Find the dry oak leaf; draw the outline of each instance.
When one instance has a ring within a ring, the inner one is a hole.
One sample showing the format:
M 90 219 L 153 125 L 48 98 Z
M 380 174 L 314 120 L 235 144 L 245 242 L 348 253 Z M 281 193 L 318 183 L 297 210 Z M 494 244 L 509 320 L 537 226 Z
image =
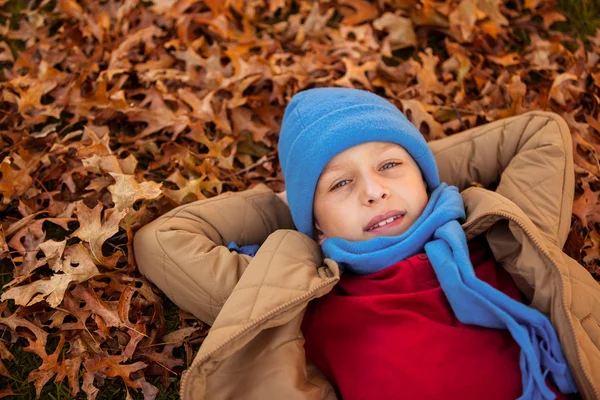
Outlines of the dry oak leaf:
M 418 100 L 401 100 L 402 105 L 405 114 L 409 114 L 412 123 L 422 132 L 425 130 L 427 132 L 425 136 L 429 140 L 441 138 L 446 136 L 440 123 L 436 121 L 432 115 L 427 110 L 425 105 Z
M 14 58 L 10 49 L 9 45 L 5 42 L 0 42 L 0 62 L 14 62 Z
M 155 182 L 150 181 L 139 183 L 137 181 L 133 175 L 127 175 L 119 173 L 109 173 L 116 180 L 115 184 L 109 186 L 108 189 L 111 193 L 113 202 L 118 210 L 123 210 L 132 207 L 137 200 L 144 199 L 156 199 L 161 193 L 161 185 Z
M 154 36 L 163 36 L 164 32 L 155 25 L 151 25 L 138 30 L 131 34 L 125 36 L 125 40 L 118 46 L 118 48 L 111 53 L 108 70 L 120 69 L 125 68 L 130 68 L 131 64 L 128 60 L 127 55 L 133 48 L 141 43 L 144 43 L 146 51 L 149 52 L 156 47 L 154 40 Z
M 37 239 L 32 234 L 25 236 L 24 243 L 29 249 L 26 254 L 23 263 L 14 269 L 13 280 L 6 284 L 5 287 L 10 286 L 14 286 L 29 278 L 32 272 L 36 269 L 47 264 L 53 271 L 60 271 L 61 260 L 66 244 L 66 240 L 61 242 L 50 240 L 40 243 L 40 240 L 43 240 L 45 235 Z M 43 251 L 45 256 L 38 260 L 36 255 L 39 250 Z
M 470 42 L 471 40 L 477 19 L 477 13 L 476 0 L 462 0 L 459 5 L 449 15 L 449 19 L 450 27 L 460 42 Z
M 541 14 L 541 15 L 543 19 L 543 24 L 546 29 L 550 29 L 551 26 L 556 22 L 563 22 L 567 20 L 567 19 L 564 15 L 557 11 L 551 10 L 549 10 L 542 13 Z
M 159 91 L 155 89 L 150 89 L 142 103 L 137 107 L 133 107 L 125 112 L 130 122 L 144 122 L 148 125 L 133 139 L 129 140 L 133 142 L 152 134 L 163 129 L 171 129 L 175 136 L 181 133 L 190 123 L 189 117 L 186 113 L 179 111 L 173 112 L 165 103 Z M 143 108 L 150 102 L 149 109 Z
M 421 93 L 423 94 L 434 93 L 439 93 L 443 91 L 443 87 L 436 75 L 436 67 L 440 58 L 434 55 L 431 48 L 427 48 L 423 54 L 423 52 L 419 53 L 419 57 L 422 61 L 422 65 L 417 63 L 420 67 L 417 73 L 417 79 Z
M 501 56 L 486 55 L 486 58 L 494 63 L 502 66 L 505 67 L 516 65 L 520 64 L 520 58 L 519 54 L 515 53 L 511 53 Z
M 600 235 L 594 230 L 590 230 L 589 234 L 585 240 L 584 245 L 582 250 L 585 255 L 583 258 L 583 262 L 587 265 L 594 265 L 597 260 L 600 260 Z
M 143 362 L 136 362 L 132 364 L 120 364 L 124 361 L 122 356 L 102 355 L 95 355 L 94 357 L 84 361 L 84 366 L 89 374 L 111 377 L 121 377 L 129 387 L 137 389 L 142 388 L 142 384 L 139 380 L 133 381 L 129 378 L 131 373 L 138 371 L 147 367 L 147 364 Z
M 56 267 L 55 273 L 48 279 L 41 279 L 26 285 L 11 288 L 3 293 L 0 300 L 5 301 L 9 299 L 13 299 L 17 305 L 29 306 L 44 300 L 53 308 L 56 308 L 62 301 L 66 290 L 71 282 L 81 283 L 98 274 L 99 272 L 94 264 L 91 260 L 87 251 L 81 244 L 77 244 L 66 249 L 64 253 L 64 258 L 60 267 Z
M 378 63 L 377 61 L 367 61 L 360 65 L 356 65 L 351 59 L 344 57 L 342 59 L 346 69 L 345 75 L 335 81 L 334 80 L 335 85 L 352 88 L 356 87 L 353 81 L 358 82 L 366 89 L 373 90 L 371 83 L 365 74 L 369 71 L 375 71 Z
M 14 357 L 10 352 L 4 343 L 4 340 L 0 340 L 0 357 L 2 360 L 6 360 L 6 359 L 10 360 L 14 359 Z M 0 360 L 0 375 L 4 376 L 8 378 L 12 379 L 12 376 L 8 370 L 2 362 Z
M 574 98 L 572 92 L 580 92 L 581 90 L 569 82 L 577 81 L 578 79 L 577 75 L 569 73 L 563 73 L 555 77 L 553 82 L 549 93 L 549 97 L 561 106 L 565 106 L 567 102 L 572 101 Z
M 160 352 L 156 351 L 152 348 L 147 350 L 138 352 L 137 355 L 141 356 L 145 358 L 149 361 L 156 362 L 156 363 L 172 372 L 172 368 L 183 365 L 183 360 L 178 358 L 174 358 L 173 351 L 175 345 L 171 344 L 167 344 Z
M 500 26 L 505 26 L 509 25 L 509 21 L 504 16 L 501 12 L 499 8 L 502 0 L 478 0 L 477 7 L 490 18 L 490 20 Z
M 417 40 L 412 21 L 408 18 L 388 12 L 387 12 L 373 22 L 373 27 L 378 30 L 388 32 L 388 36 L 383 40 L 389 43 L 390 50 L 394 50 L 417 45 Z
M 0 182 L 0 194 L 3 196 L 2 201 L 3 204 L 9 204 L 14 197 L 23 195 L 32 185 L 33 181 L 30 175 L 30 171 L 26 169 L 13 169 L 8 161 L 4 160 L 0 165 L 0 171 L 2 175 Z
M 340 3 L 349 6 L 355 10 L 355 12 L 351 14 L 345 16 L 342 21 L 343 24 L 354 25 L 358 25 L 364 22 L 372 20 L 378 16 L 379 12 L 376 4 L 369 2 L 365 0 L 340 0 Z
M 582 180 L 582 184 L 583 194 L 573 202 L 573 208 L 572 213 L 582 222 L 585 227 L 589 227 L 592 223 L 600 221 L 600 206 L 598 197 L 598 193 L 591 190 L 588 180 Z
M 0 317 L 0 324 L 6 325 L 12 332 L 16 333 L 18 328 L 25 328 L 29 331 L 35 336 L 35 340 L 40 341 L 46 344 L 48 333 L 36 325 L 29 321 L 24 318 L 20 317 L 15 313 L 7 317 Z M 21 329 L 19 336 L 24 336 L 29 339 L 31 338 L 31 334 L 23 334 Z M 13 342 L 17 340 L 14 338 Z M 6 307 L 4 305 L 3 309 Z
M 169 333 L 162 337 L 162 344 L 171 344 L 175 346 L 181 346 L 187 338 L 200 329 L 202 329 L 198 327 L 185 327 Z
M 79 238 L 89 243 L 93 261 L 98 265 L 103 265 L 109 268 L 114 268 L 122 253 L 119 249 L 109 257 L 105 257 L 102 253 L 102 247 L 105 241 L 118 232 L 121 219 L 128 213 L 128 209 L 121 210 L 111 209 L 105 209 L 104 222 L 102 222 L 101 217 L 103 206 L 100 202 L 93 209 L 89 209 L 82 201 L 79 201 L 75 212 L 79 221 L 80 227 L 70 236 Z
M 7 244 L 5 235 L 3 227 L 0 224 L 0 260 L 10 256 L 10 251 Z
M 128 286 L 121 294 L 116 310 L 110 305 L 99 299 L 95 291 L 90 288 L 85 288 L 79 285 L 71 292 L 87 304 L 81 309 L 93 312 L 98 331 L 104 336 L 110 336 L 110 331 L 108 327 L 127 328 L 127 333 L 130 338 L 127 343 L 126 347 L 122 349 L 121 357 L 123 361 L 129 359 L 135 352 L 138 344 L 143 338 L 147 337 L 145 325 L 141 323 L 135 324 L 131 323 L 128 316 L 132 297 L 136 292 L 133 288 Z
M 37 396 L 39 397 L 44 386 L 55 374 L 58 374 L 54 381 L 59 384 L 67 376 L 71 389 L 73 397 L 80 391 L 79 387 L 78 376 L 82 360 L 81 355 L 71 359 L 65 357 L 60 363 L 58 362 L 65 340 L 64 336 L 60 334 L 60 341 L 53 354 L 49 355 L 46 352 L 46 343 L 40 340 L 30 341 L 30 343 L 24 350 L 36 353 L 42 360 L 42 365 L 29 373 L 28 382 L 33 382 L 36 389 Z

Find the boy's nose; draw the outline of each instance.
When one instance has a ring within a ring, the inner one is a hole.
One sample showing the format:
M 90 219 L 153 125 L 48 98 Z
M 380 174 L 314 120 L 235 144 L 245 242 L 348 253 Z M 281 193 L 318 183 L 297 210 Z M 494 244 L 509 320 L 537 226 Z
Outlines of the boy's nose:
M 386 199 L 390 196 L 390 192 L 387 186 L 383 184 L 376 179 L 371 178 L 367 178 L 364 182 L 363 197 L 364 195 L 364 204 L 371 205 L 378 202 L 379 200 Z

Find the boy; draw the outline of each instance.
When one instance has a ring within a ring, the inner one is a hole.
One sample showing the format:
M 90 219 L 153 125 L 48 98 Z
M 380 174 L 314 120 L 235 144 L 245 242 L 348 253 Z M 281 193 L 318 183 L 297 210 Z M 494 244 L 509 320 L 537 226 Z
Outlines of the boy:
M 415 381 L 395 351 L 411 350 L 410 346 L 392 349 L 389 334 L 383 347 L 371 339 L 381 337 L 386 319 L 399 335 L 407 333 L 397 316 L 374 320 L 375 331 L 359 327 L 364 321 L 348 318 L 349 311 L 368 318 L 379 311 L 394 312 L 398 307 L 357 307 L 378 290 L 396 290 L 394 286 L 373 287 L 391 271 L 399 277 L 406 268 L 397 267 L 413 257 L 429 258 L 436 275 L 427 278 L 438 294 L 425 302 L 413 300 L 413 310 L 423 320 L 431 310 L 438 313 L 439 330 L 468 350 L 470 342 L 483 352 L 489 342 L 503 368 L 496 380 L 507 383 L 508 389 L 496 398 L 523 394 L 529 398 L 547 398 L 554 395 L 543 380 L 547 373 L 564 393 L 576 391 L 553 330 L 540 313 L 521 305 L 515 285 L 488 259 L 486 242 L 476 241 L 470 259 L 465 239 L 486 238 L 495 257 L 511 275 L 532 306 L 551 315 L 580 392 L 588 398 L 598 398 L 600 358 L 595 307 L 600 301 L 600 289 L 588 273 L 559 251 L 567 233 L 573 182 L 569 137 L 563 120 L 545 113 L 532 114 L 505 121 L 514 131 L 510 136 L 499 123 L 440 141 L 437 153 L 443 179 L 462 188 L 475 179 L 489 186 L 502 174 L 497 193 L 473 187 L 464 191 L 465 207 L 457 191 L 439 181 L 435 159 L 417 130 L 389 103 L 371 93 L 347 89 L 313 89 L 296 95 L 286 110 L 279 147 L 293 223 L 283 202 L 264 187 L 180 207 L 141 230 L 136 237 L 135 251 L 140 269 L 177 304 L 213 326 L 181 384 L 181 398 L 337 398 L 326 380 L 304 357 L 301 325 L 307 336 L 306 350 L 343 396 L 361 398 L 410 395 L 439 396 L 446 388 L 437 382 Z M 494 378 L 480 373 L 479 379 L 489 379 L 474 390 L 467 385 L 473 378 L 448 371 L 448 396 L 464 393 L 466 397 L 485 396 L 486 382 L 493 390 Z M 389 367 L 377 370 L 395 378 L 384 380 L 357 364 L 349 368 L 343 362 L 344 351 L 370 364 L 383 359 Z M 481 264 L 498 282 L 494 290 L 469 274 L 470 263 Z M 230 252 L 225 246 L 233 242 L 243 245 L 263 243 L 254 257 Z M 468 373 L 478 373 L 486 359 L 470 357 Z M 328 316 L 349 328 L 334 335 L 330 331 L 340 326 L 327 322 Z M 362 343 L 380 354 L 370 358 L 360 351 Z M 587 288 L 585 297 L 570 292 L 574 284 Z M 438 359 L 446 363 L 461 352 L 449 352 Z M 308 301 L 332 293 L 314 303 L 304 319 Z M 474 144 L 479 140 L 491 143 L 478 151 Z M 514 173 L 527 162 L 527 175 Z M 338 289 L 331 290 L 340 279 L 340 266 L 345 272 Z M 532 194 L 544 200 L 543 206 L 531 201 Z M 320 248 L 310 237 L 321 243 L 326 259 L 322 261 Z M 373 337 L 351 336 L 355 327 L 360 333 Z M 406 293 L 391 293 L 396 301 Z M 383 385 L 393 387 L 391 392 L 381 391 Z M 466 206 L 468 218 L 461 228 Z M 371 282 L 355 282 L 372 276 Z M 360 290 L 370 290 L 361 299 Z M 426 332 L 432 337 L 431 323 Z

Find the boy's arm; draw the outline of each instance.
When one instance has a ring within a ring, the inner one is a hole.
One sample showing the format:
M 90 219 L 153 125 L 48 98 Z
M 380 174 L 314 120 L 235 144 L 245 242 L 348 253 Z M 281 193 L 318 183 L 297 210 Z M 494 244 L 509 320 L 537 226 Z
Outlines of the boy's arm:
M 139 230 L 134 237 L 134 252 L 139 270 L 155 284 L 178 306 L 211 325 L 251 259 L 249 255 L 232 253 L 226 246 L 233 241 L 240 246 L 263 243 L 271 233 L 279 229 L 293 229 L 294 225 L 288 208 L 280 198 L 262 183 L 253 189 L 236 193 L 227 193 L 205 200 L 181 206 L 162 216 Z
M 438 163 L 441 180 L 456 186 L 462 190 L 476 181 L 486 187 L 497 185 L 496 191 L 516 203 L 531 219 L 545 236 L 562 248 L 570 228 L 572 205 L 574 193 L 574 178 L 572 144 L 569 129 L 565 121 L 555 113 L 537 111 L 497 121 L 429 143 Z

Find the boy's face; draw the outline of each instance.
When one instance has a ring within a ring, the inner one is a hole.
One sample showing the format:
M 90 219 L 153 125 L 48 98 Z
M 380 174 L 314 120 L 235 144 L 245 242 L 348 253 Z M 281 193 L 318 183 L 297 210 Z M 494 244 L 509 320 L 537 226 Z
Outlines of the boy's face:
M 428 201 L 426 186 L 418 165 L 404 148 L 396 144 L 387 142 L 367 142 L 348 149 L 331 159 L 323 171 L 317 183 L 314 200 L 315 236 L 320 245 L 327 238 L 337 237 L 351 241 L 367 240 L 379 236 L 398 236 L 407 230 L 420 216 Z M 377 223 L 382 221 L 389 221 L 383 225 Z

